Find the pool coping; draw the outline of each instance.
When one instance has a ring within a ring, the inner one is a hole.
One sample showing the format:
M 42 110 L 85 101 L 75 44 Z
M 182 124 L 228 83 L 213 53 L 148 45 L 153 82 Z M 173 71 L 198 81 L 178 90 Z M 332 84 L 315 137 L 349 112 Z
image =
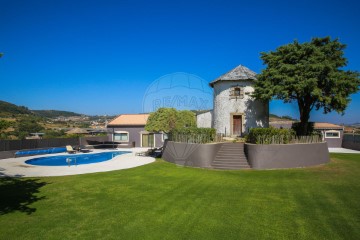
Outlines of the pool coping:
M 117 170 L 133 168 L 154 162 L 156 158 L 144 156 L 136 156 L 137 151 L 138 152 L 146 151 L 146 148 L 122 148 L 118 149 L 111 149 L 101 150 L 95 149 L 91 152 L 87 153 L 78 153 L 81 154 L 88 154 L 102 152 L 124 151 L 128 151 L 132 152 L 119 155 L 110 160 L 96 163 L 78 165 L 74 166 L 42 166 L 27 164 L 25 161 L 36 158 L 48 156 L 66 155 L 73 156 L 75 154 L 61 153 L 40 155 L 14 158 L 2 159 L 0 162 L 0 177 L 41 177 L 62 176 L 83 174 L 101 172 L 105 172 Z

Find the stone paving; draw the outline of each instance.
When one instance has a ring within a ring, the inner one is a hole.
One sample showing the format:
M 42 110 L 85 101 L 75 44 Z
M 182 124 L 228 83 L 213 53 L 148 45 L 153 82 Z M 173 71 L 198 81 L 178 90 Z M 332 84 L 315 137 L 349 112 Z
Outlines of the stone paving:
M 355 153 L 360 154 L 360 151 L 348 149 L 342 148 L 329 148 L 329 152 L 332 153 Z

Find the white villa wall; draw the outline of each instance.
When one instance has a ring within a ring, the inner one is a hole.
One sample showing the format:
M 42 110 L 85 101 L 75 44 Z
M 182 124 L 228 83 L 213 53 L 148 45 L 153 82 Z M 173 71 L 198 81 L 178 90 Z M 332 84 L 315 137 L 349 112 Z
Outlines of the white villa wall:
M 229 135 L 231 130 L 231 114 L 239 114 L 243 115 L 242 128 L 242 132 L 244 133 L 248 132 L 250 128 L 259 127 L 268 127 L 269 123 L 269 107 L 267 102 L 258 101 L 253 99 L 250 95 L 254 90 L 252 81 L 220 81 L 214 84 L 214 104 L 213 121 L 214 127 L 218 133 L 225 133 L 226 128 L 226 134 Z M 238 86 L 244 88 L 244 98 L 230 99 L 230 91 L 234 86 Z
M 212 126 L 212 119 L 213 111 L 211 110 L 212 111 L 205 112 L 197 115 L 197 127 L 202 128 L 211 128 Z

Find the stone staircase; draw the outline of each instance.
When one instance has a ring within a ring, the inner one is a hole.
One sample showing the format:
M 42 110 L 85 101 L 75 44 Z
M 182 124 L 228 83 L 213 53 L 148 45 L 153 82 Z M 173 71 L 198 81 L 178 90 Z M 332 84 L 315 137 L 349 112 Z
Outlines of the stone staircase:
M 214 169 L 249 169 L 251 168 L 248 162 L 244 152 L 244 143 L 224 143 L 221 147 L 211 165 Z

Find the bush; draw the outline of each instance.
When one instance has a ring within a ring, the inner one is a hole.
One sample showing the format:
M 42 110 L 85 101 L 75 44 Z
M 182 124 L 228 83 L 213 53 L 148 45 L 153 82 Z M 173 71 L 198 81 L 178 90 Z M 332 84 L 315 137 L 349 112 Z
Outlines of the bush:
M 290 143 L 293 138 L 295 134 L 295 132 L 291 129 L 280 129 L 274 128 L 270 127 L 272 128 L 254 128 L 250 129 L 249 135 L 246 136 L 246 142 L 256 144 L 286 144 Z
M 216 130 L 212 128 L 203 128 L 192 127 L 188 128 L 173 129 L 168 135 L 168 139 L 171 141 L 179 142 L 194 143 L 207 143 L 212 142 L 215 140 L 216 134 Z

